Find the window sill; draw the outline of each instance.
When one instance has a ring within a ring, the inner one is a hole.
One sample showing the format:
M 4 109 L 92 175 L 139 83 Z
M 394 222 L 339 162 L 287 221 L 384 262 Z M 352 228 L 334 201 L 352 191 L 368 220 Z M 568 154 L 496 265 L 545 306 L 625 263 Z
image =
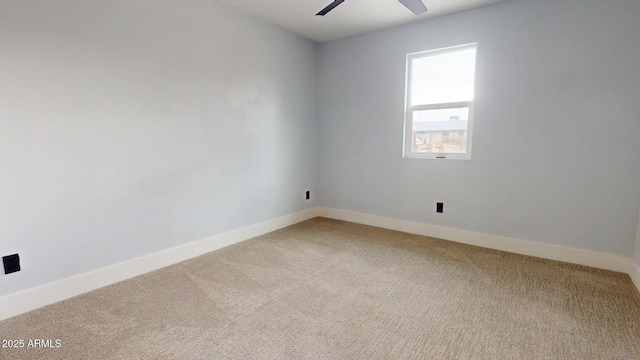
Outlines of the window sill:
M 417 154 L 411 153 L 413 154 L 407 154 L 403 155 L 403 158 L 408 159 L 417 159 L 438 160 L 471 160 L 471 154 Z

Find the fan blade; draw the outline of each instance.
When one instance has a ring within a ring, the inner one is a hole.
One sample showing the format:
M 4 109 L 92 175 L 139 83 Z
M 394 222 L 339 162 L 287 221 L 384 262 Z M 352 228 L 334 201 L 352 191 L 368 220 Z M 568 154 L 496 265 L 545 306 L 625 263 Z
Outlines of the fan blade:
M 337 6 L 344 2 L 344 0 L 334 0 L 333 2 L 316 14 L 316 16 L 323 16 L 327 14 L 328 12 L 332 10 Z
M 416 15 L 419 15 L 427 11 L 427 7 L 423 4 L 422 0 L 399 0 L 400 4 L 401 3 L 410 10 Z

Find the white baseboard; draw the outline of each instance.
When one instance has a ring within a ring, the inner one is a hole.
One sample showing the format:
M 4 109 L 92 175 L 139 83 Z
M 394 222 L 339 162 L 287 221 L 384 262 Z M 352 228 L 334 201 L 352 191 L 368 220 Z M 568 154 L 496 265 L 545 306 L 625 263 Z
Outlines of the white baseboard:
M 638 290 L 639 292 L 640 290 L 640 265 L 632 262 L 630 268 L 629 275 Z
M 561 246 L 471 231 L 390 218 L 351 211 L 326 208 L 319 208 L 318 215 L 323 217 L 341 220 L 426 236 L 462 243 L 520 254 L 577 264 L 629 274 L 632 261 L 625 257 L 609 254 Z
M 8 318 L 112 284 L 192 258 L 258 236 L 313 218 L 317 216 L 317 207 L 263 222 L 158 252 L 116 264 L 93 271 L 64 279 L 0 298 L 0 320 Z
M 258 236 L 319 216 L 437 238 L 520 254 L 561 261 L 621 272 L 628 273 L 636 286 L 640 291 L 640 268 L 628 258 L 609 254 L 475 232 L 349 211 L 326 208 L 313 208 L 307 210 L 267 221 L 162 251 L 54 282 L 35 288 L 6 296 L 0 298 L 0 320 L 14 316 L 155 270 Z

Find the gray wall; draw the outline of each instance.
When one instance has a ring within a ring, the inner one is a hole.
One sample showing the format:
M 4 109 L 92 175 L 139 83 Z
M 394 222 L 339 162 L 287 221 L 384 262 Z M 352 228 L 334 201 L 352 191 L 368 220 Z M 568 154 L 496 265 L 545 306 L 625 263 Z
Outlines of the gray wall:
M 32 0 L 0 2 L 0 243 L 2 255 L 20 252 L 24 271 L 1 278 L 1 296 L 255 223 L 310 208 L 314 201 L 304 201 L 304 190 L 314 190 L 316 165 L 315 116 L 316 45 L 270 24 L 209 0 L 67 1 Z
M 640 171 L 640 100 L 640 37 L 640 3 L 636 0 L 617 0 L 613 3 L 594 0 L 510 0 L 506 2 L 435 19 L 319 45 L 319 132 L 320 136 L 319 181 L 321 205 L 373 214 L 632 257 L 637 220 Z M 472 161 L 401 159 L 402 148 L 405 53 L 463 44 L 478 41 L 476 100 Z M 436 201 L 445 202 L 445 214 L 435 214 Z

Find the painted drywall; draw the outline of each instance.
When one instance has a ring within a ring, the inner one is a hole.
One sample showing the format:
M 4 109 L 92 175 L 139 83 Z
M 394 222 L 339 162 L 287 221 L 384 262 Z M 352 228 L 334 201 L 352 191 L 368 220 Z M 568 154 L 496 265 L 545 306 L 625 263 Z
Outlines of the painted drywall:
M 618 0 L 613 3 L 594 0 L 510 0 L 502 3 L 409 25 L 353 37 L 319 45 L 319 187 L 321 206 L 462 229 L 630 257 L 633 253 L 637 217 L 640 141 L 640 103 L 637 99 L 640 89 L 640 24 L 637 20 L 640 4 L 637 0 Z M 478 41 L 475 118 L 471 161 L 402 159 L 405 60 L 406 53 L 464 44 Z M 435 214 L 435 202 L 444 202 L 444 214 Z
M 0 248 L 2 255 L 20 253 L 22 272 L 0 277 L 0 297 L 176 246 L 313 207 L 316 196 L 306 202 L 303 191 L 315 190 L 316 150 L 315 128 L 316 44 L 212 0 L 62 1 L 1 1 L 0 5 Z

